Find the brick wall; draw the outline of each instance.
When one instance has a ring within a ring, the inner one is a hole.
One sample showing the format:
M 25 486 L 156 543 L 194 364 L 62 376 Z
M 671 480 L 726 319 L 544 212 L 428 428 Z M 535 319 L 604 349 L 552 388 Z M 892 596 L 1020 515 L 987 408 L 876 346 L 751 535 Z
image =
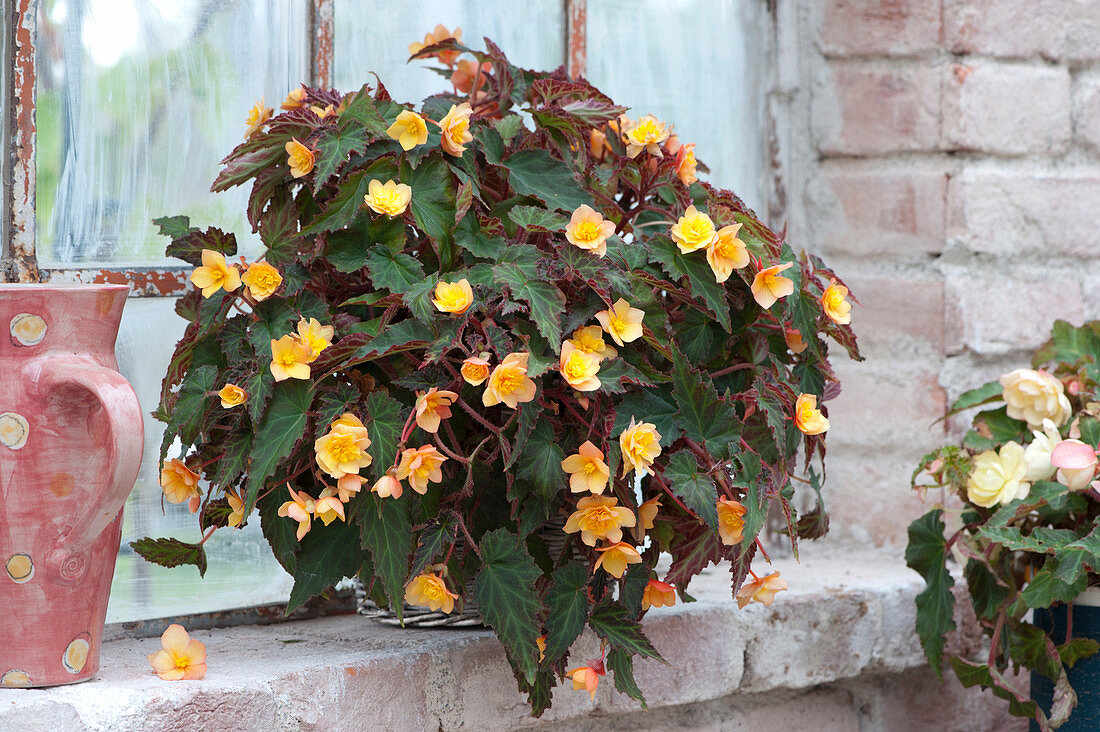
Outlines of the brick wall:
M 917 459 L 960 427 L 933 423 L 957 394 L 1026 362 L 1027 351 L 1043 341 L 1054 319 L 1100 318 L 1100 15 L 1100 3 L 1075 0 L 817 0 L 778 12 L 778 80 L 771 115 L 782 120 L 780 162 L 792 239 L 818 248 L 860 299 L 852 318 L 867 360 L 860 364 L 839 364 L 845 391 L 830 406 L 830 488 L 834 539 L 901 546 L 907 525 L 923 508 L 906 486 Z

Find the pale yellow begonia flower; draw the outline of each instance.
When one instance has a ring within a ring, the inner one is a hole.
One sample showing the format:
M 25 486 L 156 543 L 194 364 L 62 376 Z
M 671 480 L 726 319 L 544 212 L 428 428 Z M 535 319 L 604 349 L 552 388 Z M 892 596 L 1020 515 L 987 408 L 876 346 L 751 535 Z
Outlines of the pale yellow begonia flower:
M 717 236 L 715 225 L 708 214 L 699 211 L 692 204 L 671 228 L 670 233 L 681 253 L 689 253 L 706 247 L 716 240 Z
M 281 517 L 288 517 L 297 522 L 298 526 L 296 533 L 296 537 L 300 542 L 311 529 L 311 517 L 315 509 L 315 500 L 303 491 L 296 492 L 288 483 L 287 487 L 292 499 L 282 504 L 276 514 Z
M 657 157 L 664 157 L 659 147 L 662 142 L 668 139 L 671 129 L 669 125 L 660 121 L 650 113 L 634 123 L 625 117 L 621 118 L 623 127 L 622 134 L 628 157 L 636 158 L 643 150 Z
M 632 415 L 630 425 L 620 436 L 620 447 L 623 460 L 622 476 L 626 475 L 633 469 L 638 475 L 652 474 L 651 466 L 655 458 L 661 454 L 660 435 L 653 424 L 644 422 L 638 424 Z
M 255 301 L 260 302 L 271 296 L 278 288 L 282 282 L 282 276 L 276 268 L 266 262 L 256 262 L 249 265 L 241 278 L 242 283 L 248 288 L 249 294 Z
M 776 571 L 764 577 L 749 581 L 738 590 L 736 597 L 739 608 L 743 608 L 752 601 L 759 602 L 767 606 L 771 605 L 777 592 L 789 589 L 787 583 L 780 578 L 780 572 Z
M 828 420 L 817 407 L 817 396 L 810 394 L 800 394 L 796 401 L 794 409 L 794 422 L 796 427 L 805 434 L 810 435 L 822 434 L 829 429 L 830 425 Z
M 396 182 L 388 179 L 384 184 L 375 178 L 368 182 L 368 192 L 364 197 L 364 201 L 375 213 L 387 215 L 392 218 L 402 214 L 408 208 L 412 195 L 412 188 L 406 184 Z
M 734 270 L 746 267 L 750 261 L 749 253 L 745 244 L 737 235 L 742 225 L 738 224 L 726 226 L 716 232 L 716 238 L 707 246 L 706 257 L 717 283 L 723 283 L 727 281 Z
M 571 514 L 563 529 L 564 533 L 575 533 L 579 530 L 583 544 L 594 547 L 597 541 L 606 540 L 612 543 L 620 542 L 623 536 L 622 527 L 632 528 L 636 523 L 636 518 L 631 509 L 617 505 L 617 499 L 611 496 L 589 495 L 580 499 L 577 504 L 577 510 Z
M 744 518 L 747 508 L 737 501 L 722 498 L 717 501 L 718 529 L 722 543 L 726 545 L 737 545 L 743 540 Z
M 274 110 L 265 106 L 263 96 L 260 101 L 253 105 L 248 114 L 246 120 L 247 129 L 244 137 L 247 140 L 260 132 L 264 124 L 271 119 Z
M 280 105 L 283 110 L 289 111 L 301 108 L 305 106 L 306 94 L 306 90 L 303 85 L 289 92 L 284 102 Z
M 328 432 L 314 442 L 315 455 L 318 465 L 323 471 L 335 479 L 339 479 L 349 474 L 359 474 L 360 469 L 372 465 L 373 458 L 367 451 L 371 445 L 367 429 L 359 419 L 350 413 L 345 413 L 331 424 Z
M 301 318 L 297 325 L 297 339 L 310 350 L 309 363 L 315 361 L 319 354 L 329 347 L 335 332 L 332 325 L 322 326 L 316 318 Z
M 605 220 L 602 214 L 586 204 L 582 205 L 573 211 L 571 218 L 565 229 L 566 239 L 572 244 L 583 250 L 591 251 L 600 257 L 605 256 L 607 247 L 606 241 L 615 231 L 615 226 L 613 222 Z
M 216 394 L 220 399 L 222 408 L 232 408 L 244 404 L 247 399 L 247 392 L 235 384 L 228 383 Z
M 301 143 L 296 139 L 292 139 L 285 144 L 285 149 L 288 155 L 287 161 L 292 177 L 297 178 L 303 177 L 311 172 L 315 163 L 315 153 L 308 147 Z
M 583 392 L 598 390 L 602 384 L 597 375 L 600 369 L 600 362 L 599 357 L 576 348 L 569 340 L 563 342 L 560 357 L 559 370 L 566 382 L 576 390 Z
M 207 670 L 205 645 L 200 641 L 190 638 L 186 630 L 178 624 L 172 624 L 164 632 L 161 637 L 162 648 L 146 656 L 154 672 L 163 680 L 198 680 L 204 678 Z
M 837 284 L 834 280 L 826 289 L 821 298 L 822 308 L 826 315 L 835 322 L 842 325 L 850 324 L 851 320 L 850 313 L 852 306 L 846 299 L 849 291 L 845 286 Z
M 785 297 L 793 293 L 794 287 L 793 281 L 778 274 L 792 267 L 793 263 L 788 262 L 763 269 L 757 273 L 751 286 L 751 290 L 755 300 L 763 309 L 768 309 L 780 298 Z
M 236 291 L 241 285 L 241 276 L 235 265 L 228 265 L 223 254 L 209 249 L 203 249 L 201 255 L 202 265 L 195 269 L 190 278 L 192 283 L 201 289 L 204 298 L 210 297 L 220 289 L 224 289 L 228 292 Z
M 1002 397 L 1006 403 L 1007 412 L 1010 417 L 1027 422 L 1029 429 L 1041 429 L 1043 419 L 1049 419 L 1057 426 L 1064 425 L 1073 412 L 1070 403 L 1064 392 L 1064 385 L 1060 380 L 1045 371 L 1028 369 L 1018 369 L 1001 376 L 999 380 L 1003 388 Z
M 404 110 L 397 115 L 394 122 L 387 130 L 387 135 L 400 143 L 403 150 L 408 151 L 419 145 L 426 143 L 428 136 L 426 122 L 422 116 L 409 110 Z
M 617 350 L 605 342 L 603 337 L 604 331 L 602 327 L 594 325 L 578 327 L 573 333 L 569 341 L 577 350 L 597 356 L 601 360 L 617 357 Z
M 471 285 L 465 277 L 451 284 L 441 279 L 434 289 L 432 302 L 438 311 L 449 313 L 453 315 L 463 315 L 473 303 L 473 293 Z
M 196 513 L 200 507 L 202 495 L 198 487 L 199 475 L 190 469 L 181 461 L 177 459 L 168 459 L 164 461 L 160 475 L 159 483 L 168 502 L 176 504 L 188 501 L 190 513 Z
M 454 600 L 460 596 L 448 590 L 444 581 L 438 574 L 420 574 L 407 584 L 404 600 L 408 605 L 424 607 L 428 607 L 432 612 L 441 611 L 448 614 L 452 612 L 454 605 Z
M 232 528 L 239 528 L 244 519 L 244 498 L 238 490 L 229 488 L 225 492 L 226 501 L 232 510 L 227 520 L 227 525 Z
M 315 503 L 314 512 L 314 516 L 323 522 L 326 526 L 330 524 L 338 518 L 342 521 L 346 521 L 343 502 L 339 499 L 336 489 L 327 486 L 321 493 Z
M 277 382 L 292 378 L 305 380 L 310 378 L 311 374 L 310 363 L 313 359 L 310 347 L 303 343 L 296 336 L 286 335 L 277 340 L 271 340 L 272 360 L 270 364 L 270 369 Z
M 1027 467 L 1024 448 L 1014 441 L 1009 441 L 1002 445 L 999 452 L 991 450 L 984 451 L 973 458 L 973 468 L 967 479 L 967 499 L 976 505 L 988 508 L 998 504 L 1005 505 L 1017 498 L 1027 497 L 1031 485 L 1026 481 Z
M 589 492 L 597 495 L 602 494 L 609 481 L 610 473 L 602 452 L 590 441 L 585 441 L 579 448 L 577 453 L 572 454 L 561 461 L 561 468 L 570 476 L 569 483 L 571 492 L 576 493 Z
M 460 158 L 465 150 L 465 144 L 473 140 L 472 134 L 469 130 L 470 120 L 472 109 L 469 103 L 463 103 L 459 105 L 453 105 L 443 119 L 437 123 L 441 129 L 441 146 L 446 153 Z
M 425 445 L 417 449 L 407 449 L 402 452 L 400 462 L 395 471 L 395 477 L 402 480 L 407 479 L 412 489 L 422 495 L 426 493 L 429 482 L 442 482 L 441 464 L 448 459 L 435 446 Z
M 622 346 L 626 343 L 636 340 L 643 335 L 642 321 L 645 315 L 644 311 L 630 306 L 628 302 L 620 297 L 609 310 L 597 312 L 595 316 L 600 323 L 604 331 L 608 333 L 618 346 Z
M 483 405 L 487 407 L 502 403 L 513 409 L 520 403 L 533 401 L 536 391 L 536 386 L 533 380 L 527 376 L 528 352 L 510 353 L 491 373 L 482 397 Z
M 441 390 L 436 387 L 431 387 L 427 392 L 418 394 L 415 404 L 415 422 L 423 430 L 430 433 L 437 433 L 442 419 L 451 418 L 450 404 L 459 397 L 455 392 L 447 390 Z
M 594 571 L 602 567 L 607 572 L 615 578 L 621 578 L 629 564 L 636 564 L 642 561 L 641 556 L 635 547 L 627 543 L 620 541 L 609 546 L 594 548 L 600 555 L 594 567 Z

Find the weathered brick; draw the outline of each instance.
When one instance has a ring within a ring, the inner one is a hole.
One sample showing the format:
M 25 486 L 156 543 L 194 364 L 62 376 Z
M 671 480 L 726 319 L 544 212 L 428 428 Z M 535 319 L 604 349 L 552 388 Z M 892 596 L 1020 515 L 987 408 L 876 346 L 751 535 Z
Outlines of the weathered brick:
M 826 254 L 863 256 L 917 253 L 939 253 L 943 249 L 945 238 L 946 175 L 939 171 L 912 170 L 896 171 L 853 171 L 834 168 L 827 168 L 814 182 L 807 202 L 814 240 Z
M 1070 110 L 1070 75 L 1066 69 L 991 62 L 983 62 L 972 65 L 954 64 L 944 86 L 943 113 L 943 131 L 945 147 L 954 150 L 970 150 L 1009 155 L 1061 152 L 1068 146 L 1071 133 Z
M 834 366 L 842 385 L 841 395 L 826 403 L 830 425 L 828 436 L 830 446 L 888 446 L 928 450 L 944 438 L 943 425 L 932 426 L 946 411 L 946 394 L 939 384 L 938 364 L 926 364 L 914 371 L 913 365 L 880 360 L 873 364 L 869 361 L 864 363 L 836 362 Z
M 1100 173 L 1071 174 L 1004 172 L 970 169 L 951 179 L 948 186 L 948 238 L 979 252 L 1009 255 L 1032 254 L 1047 258 L 1054 256 L 1094 257 L 1100 254 L 1100 228 L 1097 224 L 1097 203 L 1100 199 Z
M 925 2 L 908 2 L 904 0 L 828 0 L 825 4 L 821 33 L 821 43 L 825 54 L 840 56 L 881 54 L 886 55 L 911 55 L 933 51 L 939 47 L 942 27 L 942 15 L 939 3 Z
M 861 303 L 853 311 L 853 326 L 856 330 L 861 346 L 868 350 L 880 348 L 896 348 L 915 341 L 926 343 L 942 355 L 944 348 L 944 285 L 942 279 L 904 275 L 891 277 L 844 276 L 844 280 Z
M 1100 80 L 1094 79 L 1078 81 L 1074 90 L 1073 103 L 1073 123 L 1075 139 L 1081 144 L 1091 148 L 1095 151 L 1100 151 Z
M 911 64 L 889 69 L 868 68 L 860 64 L 834 64 L 831 81 L 815 89 L 813 104 L 813 125 L 818 148 L 823 154 L 870 155 L 906 151 L 931 151 L 938 148 L 940 135 L 942 69 Z
M 990 55 L 1008 58 L 1027 58 L 1038 56 L 1055 60 L 1094 60 L 1100 58 L 1100 45 L 1095 41 L 1100 35 L 1100 3 L 1089 0 L 945 0 L 943 4 L 944 43 L 952 52 Z

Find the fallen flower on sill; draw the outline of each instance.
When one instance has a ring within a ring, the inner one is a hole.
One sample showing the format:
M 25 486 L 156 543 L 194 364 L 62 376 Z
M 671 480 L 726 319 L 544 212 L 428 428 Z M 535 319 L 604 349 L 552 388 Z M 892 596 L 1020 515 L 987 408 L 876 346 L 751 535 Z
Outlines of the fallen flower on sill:
M 198 640 L 190 639 L 186 630 L 177 623 L 168 627 L 161 636 L 162 649 L 148 655 L 147 657 L 154 672 L 163 680 L 196 680 L 204 678 L 207 670 L 205 645 Z

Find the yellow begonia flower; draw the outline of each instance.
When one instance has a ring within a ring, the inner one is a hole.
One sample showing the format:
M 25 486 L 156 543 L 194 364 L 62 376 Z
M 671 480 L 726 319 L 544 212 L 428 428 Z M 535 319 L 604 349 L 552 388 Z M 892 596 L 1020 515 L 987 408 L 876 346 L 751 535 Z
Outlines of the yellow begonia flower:
M 398 142 L 406 152 L 419 145 L 426 143 L 428 136 L 427 126 L 423 117 L 416 113 L 408 110 L 404 110 L 398 114 L 394 122 L 387 130 L 387 135 Z
M 406 449 L 402 453 L 400 462 L 395 471 L 395 477 L 402 480 L 407 479 L 412 489 L 422 495 L 426 493 L 429 482 L 441 482 L 442 478 L 441 466 L 448 458 L 438 451 L 434 446 L 425 445 L 417 449 Z
M 632 469 L 641 475 L 652 474 L 651 466 L 655 458 L 661 454 L 660 435 L 652 423 L 637 423 L 632 415 L 630 424 L 620 437 L 620 445 L 623 461 L 622 476 L 627 475 Z
M 561 461 L 561 467 L 570 477 L 569 481 L 571 492 L 576 493 L 589 492 L 593 494 L 602 494 L 609 480 L 610 475 L 609 468 L 604 460 L 604 454 L 590 441 L 585 441 L 579 448 L 577 453 L 572 454 Z
M 717 239 L 715 226 L 708 214 L 698 211 L 692 204 L 671 228 L 671 235 L 679 250 L 683 253 L 689 253 L 706 247 Z
M 599 326 L 583 326 L 576 329 L 569 341 L 576 350 L 595 355 L 601 360 L 616 357 L 617 353 L 615 348 L 605 343 L 603 336 L 603 328 Z
M 644 502 L 638 508 L 638 515 L 641 527 L 646 530 L 651 530 L 654 526 L 654 522 L 661 504 L 659 498 L 655 497 Z
M 403 490 L 402 484 L 394 474 L 395 468 L 391 468 L 372 486 L 371 491 L 377 494 L 382 498 L 392 497 L 396 499 L 401 497 Z
M 747 510 L 740 502 L 723 498 L 717 501 L 718 529 L 722 543 L 726 545 L 736 545 L 741 543 L 743 539 L 743 531 L 745 523 L 743 518 Z
M 594 567 L 594 571 L 602 567 L 608 573 L 616 578 L 621 578 L 629 564 L 641 563 L 642 559 L 636 548 L 626 542 L 617 542 L 609 546 L 594 549 L 601 554 Z
M 330 346 L 334 333 L 334 327 L 330 325 L 322 326 L 316 318 L 306 319 L 302 317 L 297 325 L 297 339 L 311 351 L 308 362 L 312 363 L 321 353 Z
M 609 310 L 597 312 L 595 316 L 600 323 L 604 331 L 608 333 L 618 346 L 622 346 L 626 343 L 636 340 L 643 335 L 643 329 L 641 324 L 645 314 L 642 310 L 631 307 L 628 302 L 620 297 Z
M 591 251 L 601 257 L 606 256 L 606 241 L 615 231 L 615 226 L 613 222 L 605 220 L 603 215 L 586 204 L 582 205 L 572 212 L 571 219 L 565 229 L 566 239 L 572 244 L 584 250 Z
M 434 289 L 432 301 L 437 310 L 455 315 L 460 315 L 466 312 L 473 303 L 473 293 L 469 282 L 465 277 L 453 283 L 440 280 Z
M 784 328 L 784 336 L 787 347 L 796 355 L 804 351 L 807 347 L 802 335 L 798 329 L 788 328 Z
M 601 382 L 597 375 L 600 369 L 600 362 L 598 356 L 579 350 L 569 341 L 563 341 L 560 359 L 559 370 L 566 382 L 575 389 L 582 392 L 593 391 L 600 388 Z
M 300 542 L 311 529 L 311 516 L 315 510 L 315 501 L 303 491 L 295 492 L 288 483 L 287 487 L 292 499 L 282 504 L 276 514 L 281 517 L 288 517 L 299 523 L 296 533 L 296 537 Z
M 751 290 L 755 300 L 763 309 L 768 309 L 780 298 L 785 297 L 793 293 L 794 287 L 793 281 L 778 274 L 792 267 L 793 263 L 788 262 L 763 269 L 757 273 L 751 286 Z
M 266 122 L 271 119 L 274 110 L 265 106 L 263 97 L 261 100 L 254 105 L 250 110 L 246 120 L 247 128 L 244 139 L 248 139 L 259 133 Z
M 643 592 L 642 605 L 642 610 L 647 610 L 651 607 L 671 607 L 675 605 L 676 599 L 675 586 L 656 580 L 649 580 Z
M 169 503 L 178 504 L 188 500 L 190 513 L 196 513 L 200 507 L 202 495 L 198 487 L 199 475 L 191 470 L 181 461 L 177 459 L 166 459 L 163 464 L 159 482 L 165 496 Z
M 232 489 L 226 489 L 225 493 L 226 499 L 231 509 L 231 512 L 227 520 L 227 526 L 234 528 L 239 528 L 244 519 L 244 499 L 238 490 Z
M 743 608 L 752 601 L 759 602 L 767 606 L 771 605 L 777 592 L 789 589 L 787 583 L 779 577 L 781 573 L 777 571 L 766 576 L 748 582 L 740 588 L 736 594 L 736 598 L 739 608 Z
M 750 261 L 749 253 L 744 242 L 736 236 L 742 224 L 735 224 L 724 227 L 716 232 L 716 238 L 707 246 L 706 258 L 718 283 L 723 283 L 727 281 L 735 269 L 741 269 L 747 266 Z
M 463 378 L 467 383 L 473 386 L 477 386 L 481 384 L 489 377 L 490 371 L 489 352 L 482 352 L 477 356 L 473 356 L 464 360 L 460 370 Z
M 227 383 L 218 393 L 223 408 L 232 408 L 244 404 L 247 399 L 247 393 L 235 384 Z
M 392 218 L 402 214 L 407 208 L 411 200 L 412 190 L 409 185 L 396 183 L 392 180 L 387 180 L 384 184 L 375 178 L 368 183 L 368 192 L 364 197 L 364 201 L 375 213 L 384 214 Z
M 805 434 L 810 435 L 822 434 L 830 428 L 828 420 L 817 407 L 817 397 L 810 394 L 800 394 L 796 401 L 794 412 L 794 422 L 796 427 Z
M 599 683 L 599 673 L 588 665 L 572 669 L 566 672 L 566 676 L 572 679 L 573 686 L 573 690 L 584 690 L 589 692 L 592 699 L 593 699 Z
M 484 406 L 489 407 L 502 402 L 514 410 L 519 403 L 533 401 L 536 391 L 535 382 L 527 376 L 527 368 L 529 353 L 510 353 L 502 362 L 494 368 L 485 388 L 482 399 Z
M 349 474 L 358 475 L 360 469 L 372 464 L 372 457 L 367 451 L 371 444 L 367 429 L 353 413 L 345 413 L 331 423 L 329 432 L 316 440 L 314 446 L 317 463 L 322 470 L 333 478 L 339 479 Z
M 454 600 L 460 596 L 448 590 L 444 581 L 438 574 L 420 574 L 407 584 L 404 600 L 408 605 L 426 607 L 433 611 L 441 611 L 448 614 L 452 612 L 454 605 Z
M 210 297 L 220 289 L 224 288 L 228 292 L 232 292 L 241 286 L 240 274 L 235 265 L 227 265 L 225 255 L 205 248 L 201 254 L 202 266 L 196 267 L 191 276 L 191 282 L 201 289 L 204 298 Z
M 461 27 L 456 27 L 453 32 L 448 30 L 444 25 L 438 24 L 432 32 L 426 34 L 423 43 L 413 43 L 408 46 L 410 55 L 414 55 L 425 48 L 451 38 L 457 41 L 461 41 L 462 33 Z M 459 51 L 441 51 L 434 55 L 448 66 L 452 66 L 459 55 Z
M 310 148 L 302 144 L 296 139 L 292 139 L 285 144 L 285 149 L 288 155 L 287 162 L 293 178 L 299 178 L 303 177 L 311 172 L 315 163 L 315 154 Z
M 248 288 L 250 296 L 258 302 L 270 297 L 279 287 L 283 278 L 275 267 L 265 262 L 256 262 L 249 265 L 241 278 L 242 283 Z
M 624 116 L 620 118 L 622 126 L 622 134 L 626 147 L 627 155 L 631 158 L 635 158 L 644 150 L 657 157 L 663 157 L 659 144 L 667 140 L 671 131 L 671 127 L 660 121 L 650 113 L 634 123 Z
M 417 425 L 426 432 L 437 433 L 442 419 L 448 419 L 451 415 L 450 404 L 459 397 L 455 392 L 447 390 L 440 390 L 436 387 L 432 387 L 425 393 L 418 394 L 415 404 L 415 420 Z
M 336 489 L 327 486 L 321 493 L 315 503 L 314 513 L 315 517 L 323 522 L 326 526 L 330 524 L 338 518 L 342 521 L 346 521 L 343 503 L 338 497 Z
M 289 92 L 284 102 L 280 105 L 282 109 L 288 111 L 301 108 L 305 106 L 306 94 L 306 90 L 302 85 L 297 88 Z
M 465 144 L 472 141 L 473 137 L 469 130 L 470 118 L 472 109 L 469 103 L 463 103 L 459 105 L 452 105 L 449 111 L 438 124 L 441 129 L 441 146 L 446 153 L 456 157 L 461 157 L 465 149 Z
M 967 499 L 976 505 L 988 508 L 998 504 L 1005 505 L 1017 498 L 1023 498 L 1029 493 L 1030 485 L 1026 482 L 1027 466 L 1024 448 L 1014 441 L 1008 441 L 1001 446 L 999 453 L 992 450 L 985 451 L 974 457 L 972 470 L 967 479 Z
M 851 304 L 847 300 L 848 290 L 845 286 L 837 284 L 834 280 L 825 291 L 821 298 L 821 304 L 826 315 L 835 322 L 842 325 L 851 324 Z
M 146 656 L 154 672 L 163 680 L 198 680 L 204 678 L 207 670 L 205 645 L 201 642 L 190 638 L 186 630 L 178 624 L 171 624 L 161 636 L 162 649 Z
M 577 510 L 571 514 L 563 529 L 567 533 L 575 533 L 580 531 L 582 542 L 589 546 L 595 546 L 597 541 L 605 539 L 612 543 L 620 542 L 623 535 L 621 527 L 633 527 L 636 523 L 636 517 L 628 508 L 617 506 L 617 498 L 599 495 L 590 495 L 580 499 L 577 504 Z
M 272 360 L 270 364 L 270 369 L 276 381 L 281 381 L 291 378 L 302 379 L 310 379 L 310 368 L 309 363 L 313 360 L 310 347 L 303 343 L 296 336 L 286 335 L 277 341 L 271 340 Z
M 694 151 L 696 146 L 695 142 L 677 146 L 675 151 L 676 155 L 676 168 L 677 176 L 684 185 L 689 186 L 698 180 L 697 175 L 697 162 Z
M 311 106 L 310 109 L 317 117 L 323 120 L 329 116 L 338 114 L 332 103 L 325 106 L 327 107 L 322 108 L 318 106 Z

